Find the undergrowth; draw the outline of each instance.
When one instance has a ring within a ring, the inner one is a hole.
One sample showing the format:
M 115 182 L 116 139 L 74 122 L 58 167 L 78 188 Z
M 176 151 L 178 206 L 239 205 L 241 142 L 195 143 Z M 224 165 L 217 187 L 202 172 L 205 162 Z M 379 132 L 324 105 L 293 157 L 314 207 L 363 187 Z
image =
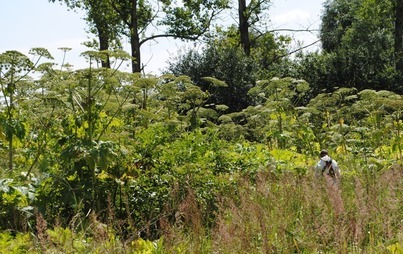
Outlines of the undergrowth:
M 356 174 L 346 174 L 339 185 L 328 184 L 325 179 L 315 179 L 313 174 L 299 175 L 290 172 L 278 174 L 268 169 L 257 172 L 253 177 L 244 176 L 239 179 L 233 193 L 216 196 L 217 208 L 214 225 L 207 226 L 204 220 L 203 209 L 192 189 L 188 189 L 186 196 L 178 205 L 175 213 L 159 218 L 159 239 L 143 239 L 135 232 L 122 236 L 116 221 L 110 219 L 107 225 L 99 221 L 94 213 L 86 214 L 86 222 L 81 225 L 76 224 L 66 227 L 55 225 L 47 225 L 46 219 L 39 213 L 35 214 L 36 219 L 34 228 L 25 233 L 5 231 L 0 234 L 0 253 L 224 253 L 403 253 L 403 206 L 402 202 L 403 178 L 403 170 L 401 166 L 395 166 L 381 172 L 363 172 Z

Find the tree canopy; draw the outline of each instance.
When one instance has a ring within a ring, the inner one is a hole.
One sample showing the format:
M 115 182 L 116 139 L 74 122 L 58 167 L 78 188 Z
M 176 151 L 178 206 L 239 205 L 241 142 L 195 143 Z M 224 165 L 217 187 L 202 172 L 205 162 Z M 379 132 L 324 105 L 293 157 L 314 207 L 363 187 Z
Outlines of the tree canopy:
M 321 32 L 320 36 L 323 48 L 323 55 L 327 55 L 327 59 L 325 65 L 329 65 L 328 69 L 329 83 L 327 87 L 347 86 L 362 89 L 366 88 L 381 89 L 389 89 L 395 91 L 402 92 L 400 83 L 403 72 L 400 66 L 400 53 L 402 49 L 401 38 L 401 33 L 402 29 L 399 12 L 401 7 L 399 6 L 400 1 L 380 1 L 358 0 L 352 1 L 334 0 L 325 2 L 322 19 Z
M 141 46 L 148 41 L 155 40 L 162 37 L 171 37 L 186 40 L 196 40 L 208 32 L 211 27 L 212 22 L 221 11 L 226 8 L 228 4 L 227 0 L 186 1 L 182 3 L 173 3 L 170 1 L 150 1 L 144 0 L 134 1 L 120 0 L 116 1 L 106 0 L 97 1 L 91 0 L 58 0 L 64 2 L 70 8 L 80 8 L 86 11 L 86 19 L 91 27 L 90 32 L 98 35 L 99 45 L 99 50 L 108 50 L 113 49 L 112 44 L 119 46 L 121 37 L 128 38 L 131 46 L 132 66 L 132 72 L 140 72 L 144 67 L 141 60 Z M 108 68 L 108 60 L 102 64 Z M 49 1 L 54 2 L 57 0 L 50 0 Z

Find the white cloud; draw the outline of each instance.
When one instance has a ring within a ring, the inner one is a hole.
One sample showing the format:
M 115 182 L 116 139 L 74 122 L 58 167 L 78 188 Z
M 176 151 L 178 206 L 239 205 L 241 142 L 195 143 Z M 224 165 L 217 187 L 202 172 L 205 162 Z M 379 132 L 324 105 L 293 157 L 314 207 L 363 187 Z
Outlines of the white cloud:
M 286 9 L 278 11 L 272 14 L 271 19 L 272 26 L 274 30 L 279 29 L 309 30 L 312 31 L 301 31 L 297 32 L 293 31 L 287 31 L 277 32 L 280 34 L 291 36 L 292 40 L 291 47 L 292 49 L 296 49 L 304 45 L 308 45 L 317 41 L 318 39 L 317 31 L 316 31 L 319 27 L 320 22 L 318 21 L 317 14 L 317 10 L 313 10 L 306 7 L 300 7 L 292 9 Z M 317 50 L 319 45 L 320 44 L 316 44 L 306 49 L 307 50 Z
M 311 20 L 311 16 L 309 12 L 299 9 L 294 9 L 277 15 L 272 16 L 272 23 L 276 25 L 277 26 L 284 26 L 291 25 L 295 26 L 296 23 L 298 25 L 309 24 L 310 20 Z

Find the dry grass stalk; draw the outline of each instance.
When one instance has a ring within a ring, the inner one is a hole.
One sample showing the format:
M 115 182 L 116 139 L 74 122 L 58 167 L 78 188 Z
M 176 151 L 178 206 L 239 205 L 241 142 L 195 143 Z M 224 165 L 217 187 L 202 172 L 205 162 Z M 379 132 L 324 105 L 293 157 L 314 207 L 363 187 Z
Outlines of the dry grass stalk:
M 42 214 L 37 211 L 36 212 L 36 225 L 37 237 L 42 251 L 45 251 L 48 243 L 48 237 L 46 232 L 47 228 L 47 223 Z
M 97 242 L 101 242 L 107 240 L 108 238 L 108 229 L 107 225 L 99 221 L 98 222 L 97 215 L 96 216 L 95 212 L 91 212 L 89 216 L 90 222 L 90 229 L 92 234 Z
M 203 225 L 202 212 L 198 205 L 196 197 L 194 192 L 191 188 L 187 188 L 187 193 L 183 201 L 179 205 L 177 212 L 175 214 L 175 221 L 178 223 L 182 223 L 185 225 L 189 225 L 193 233 L 198 234 L 202 233 L 203 229 Z

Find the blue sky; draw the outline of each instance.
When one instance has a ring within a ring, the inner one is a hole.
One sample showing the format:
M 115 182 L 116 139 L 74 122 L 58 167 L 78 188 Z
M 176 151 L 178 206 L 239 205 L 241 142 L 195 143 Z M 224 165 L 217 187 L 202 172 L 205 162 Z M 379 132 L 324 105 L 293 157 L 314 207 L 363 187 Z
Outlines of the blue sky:
M 79 13 L 67 10 L 66 6 L 58 3 L 50 3 L 46 0 L 0 0 L 0 53 L 10 50 L 17 50 L 27 55 L 29 49 L 35 47 L 42 47 L 48 49 L 55 58 L 55 63 L 61 63 L 63 55 L 58 48 L 63 47 L 68 47 L 74 49 L 67 54 L 67 62 L 74 65 L 76 69 L 88 67 L 83 58 L 78 57 L 81 52 L 88 50 L 82 43 L 88 40 L 89 35 L 85 33 L 86 27 L 86 23 L 83 19 L 83 13 Z M 305 28 L 309 25 L 318 28 L 320 21 L 323 0 L 273 0 L 271 8 L 269 12 L 271 23 L 271 28 Z M 171 39 L 160 41 L 151 45 L 147 44 L 142 47 L 142 56 L 144 64 L 147 64 L 145 72 L 157 74 L 164 67 L 168 57 L 173 56 L 184 47 L 183 43 Z M 317 39 L 315 35 L 304 33 L 299 33 L 294 35 L 295 39 L 309 43 Z M 126 67 L 128 71 L 131 68 Z

